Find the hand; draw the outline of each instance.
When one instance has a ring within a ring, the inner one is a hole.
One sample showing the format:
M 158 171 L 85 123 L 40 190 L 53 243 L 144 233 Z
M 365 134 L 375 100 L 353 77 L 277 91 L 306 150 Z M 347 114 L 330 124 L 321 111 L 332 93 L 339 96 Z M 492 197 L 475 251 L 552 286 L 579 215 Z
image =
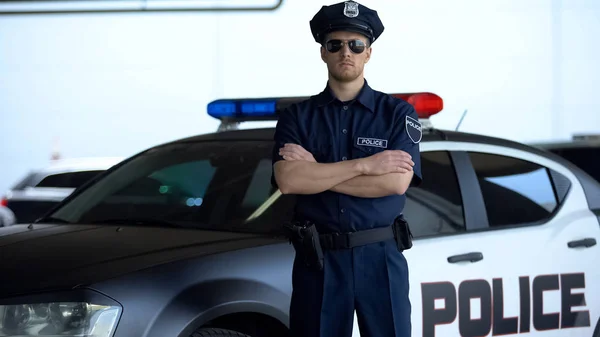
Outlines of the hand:
M 386 150 L 361 159 L 363 173 L 367 175 L 381 175 L 389 173 L 404 173 L 412 171 L 414 164 L 410 155 L 406 152 L 399 150 Z
M 312 154 L 306 150 L 302 146 L 295 144 L 291 144 L 289 143 L 284 145 L 284 147 L 280 148 L 279 153 L 286 161 L 290 161 L 301 160 L 312 162 L 316 162 Z

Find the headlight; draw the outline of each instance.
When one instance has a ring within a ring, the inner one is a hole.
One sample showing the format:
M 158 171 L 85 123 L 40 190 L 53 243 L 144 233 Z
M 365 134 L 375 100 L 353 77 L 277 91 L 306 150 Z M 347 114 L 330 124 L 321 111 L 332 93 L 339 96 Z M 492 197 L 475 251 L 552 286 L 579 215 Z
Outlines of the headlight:
M 0 336 L 17 336 L 21 337 L 36 336 L 42 336 L 49 337 L 53 336 L 72 337 L 111 337 L 114 331 L 120 312 L 120 307 L 98 305 L 82 302 L 56 302 L 52 303 L 25 304 L 13 305 L 0 305 Z

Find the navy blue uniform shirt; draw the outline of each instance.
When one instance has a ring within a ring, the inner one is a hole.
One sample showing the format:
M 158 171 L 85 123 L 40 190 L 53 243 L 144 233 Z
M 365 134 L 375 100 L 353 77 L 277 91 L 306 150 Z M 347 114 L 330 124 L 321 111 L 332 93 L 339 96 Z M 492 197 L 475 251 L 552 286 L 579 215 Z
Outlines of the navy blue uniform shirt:
M 421 130 L 417 115 L 412 105 L 403 100 L 384 93 L 373 90 L 366 82 L 355 100 L 343 103 L 334 97 L 328 86 L 319 94 L 292 106 L 281 113 L 277 124 L 274 138 L 273 163 L 283 159 L 278 150 L 287 143 L 298 144 L 310 152 L 318 163 L 330 163 L 366 157 L 388 149 L 402 150 L 410 154 L 414 163 L 414 175 L 411 185 L 419 184 L 421 180 L 421 165 L 419 145 L 421 138 Z M 321 233 L 334 232 L 348 232 L 390 225 L 398 215 L 404 211 L 405 195 L 395 195 L 379 198 L 361 198 L 329 191 L 317 194 L 297 196 L 296 217 L 309 219 L 319 224 L 317 228 Z

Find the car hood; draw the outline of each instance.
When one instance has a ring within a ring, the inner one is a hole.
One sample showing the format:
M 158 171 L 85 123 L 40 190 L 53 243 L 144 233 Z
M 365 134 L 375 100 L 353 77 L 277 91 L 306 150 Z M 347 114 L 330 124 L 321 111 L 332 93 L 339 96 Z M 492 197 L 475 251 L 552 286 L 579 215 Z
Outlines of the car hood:
M 37 224 L 32 226 L 24 225 L 16 225 L 0 229 L 0 296 L 1 297 L 55 289 L 61 289 L 90 284 L 161 264 L 178 260 L 280 242 L 280 240 L 262 235 L 178 228 L 93 225 L 71 225 Z

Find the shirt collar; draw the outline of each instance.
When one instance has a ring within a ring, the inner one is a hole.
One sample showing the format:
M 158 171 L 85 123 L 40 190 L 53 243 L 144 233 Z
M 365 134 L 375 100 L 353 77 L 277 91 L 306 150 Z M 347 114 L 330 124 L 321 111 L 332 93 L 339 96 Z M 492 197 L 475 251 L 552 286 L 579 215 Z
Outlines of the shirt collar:
M 363 86 L 357 95 L 356 100 L 364 106 L 371 112 L 375 112 L 375 101 L 374 96 L 375 92 L 373 90 L 368 84 L 365 79 Z M 327 105 L 337 100 L 333 94 L 328 84 L 323 91 L 316 96 L 317 105 L 322 106 Z

